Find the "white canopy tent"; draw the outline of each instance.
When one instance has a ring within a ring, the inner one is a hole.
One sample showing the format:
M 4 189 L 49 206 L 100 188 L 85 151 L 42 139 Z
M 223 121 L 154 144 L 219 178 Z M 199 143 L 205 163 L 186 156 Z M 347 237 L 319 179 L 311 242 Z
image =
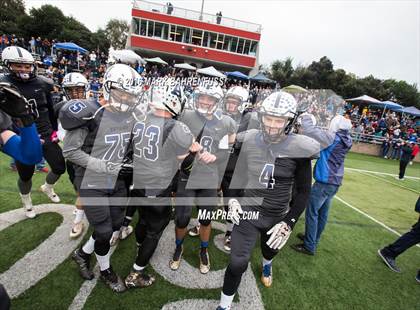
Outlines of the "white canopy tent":
M 161 57 L 157 57 L 153 58 L 145 58 L 146 61 L 150 63 L 155 63 L 164 65 L 168 65 L 168 63 L 160 58 Z
M 371 104 L 378 104 L 382 102 L 374 98 L 367 95 L 362 95 L 362 96 L 354 98 L 346 99 L 346 101 L 355 102 L 359 102 Z
M 194 70 L 194 72 L 197 68 L 187 63 L 182 63 L 180 64 L 175 64 L 174 67 L 176 68 L 188 70 Z
M 210 67 L 198 69 L 197 72 L 198 73 L 209 76 L 217 77 L 226 79 L 226 76 L 222 73 L 217 70 L 212 66 L 210 66 Z
M 112 61 L 112 57 L 116 62 L 120 62 L 128 64 L 134 64 L 138 63 L 145 64 L 146 62 L 141 56 L 137 54 L 132 50 L 125 49 L 123 50 L 110 50 L 110 56 Z

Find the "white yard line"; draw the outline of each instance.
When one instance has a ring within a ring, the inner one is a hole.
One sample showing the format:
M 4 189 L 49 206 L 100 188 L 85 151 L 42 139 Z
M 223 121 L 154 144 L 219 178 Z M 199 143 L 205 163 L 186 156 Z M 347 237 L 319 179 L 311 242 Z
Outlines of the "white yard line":
M 355 171 L 362 172 L 377 174 L 381 175 L 394 176 L 392 177 L 398 176 L 397 174 L 393 174 L 381 172 L 374 171 L 361 169 L 345 167 L 345 170 Z M 405 178 L 409 179 L 420 180 L 420 177 L 409 176 L 405 176 Z M 419 173 L 420 175 L 420 171 L 419 169 Z
M 378 220 L 366 213 L 348 203 L 341 198 L 336 195 L 333 197 L 335 198 L 346 206 L 363 215 L 381 226 L 390 232 L 400 237 L 402 235 L 382 222 Z M 419 243 L 418 245 L 417 243 L 417 247 L 420 247 Z
M 364 175 L 378 179 L 385 182 L 401 188 L 411 191 L 417 194 L 420 194 L 420 191 L 417 191 L 413 189 L 402 185 L 394 182 L 392 182 L 386 179 L 382 178 L 370 173 L 366 173 L 361 171 L 355 171 L 357 172 Z M 400 182 L 402 182 L 401 180 Z M 420 183 L 419 184 L 420 186 Z

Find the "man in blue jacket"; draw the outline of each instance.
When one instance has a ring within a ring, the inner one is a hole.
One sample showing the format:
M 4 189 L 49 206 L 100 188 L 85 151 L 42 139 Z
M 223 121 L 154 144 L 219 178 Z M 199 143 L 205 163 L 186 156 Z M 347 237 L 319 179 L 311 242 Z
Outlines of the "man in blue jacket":
M 316 127 L 310 116 L 306 115 L 301 118 L 301 133 L 314 139 L 320 143 L 323 150 L 321 152 L 314 169 L 314 177 L 316 181 L 312 186 L 309 205 L 306 211 L 305 226 L 305 234 L 298 234 L 298 237 L 304 242 L 301 244 L 292 245 L 292 248 L 298 252 L 310 255 L 314 255 L 322 233 L 327 222 L 331 201 L 341 185 L 344 173 L 344 160 L 352 145 L 352 141 L 350 133 L 352 127 L 351 120 L 339 114 L 332 119 L 329 129 L 326 130 Z

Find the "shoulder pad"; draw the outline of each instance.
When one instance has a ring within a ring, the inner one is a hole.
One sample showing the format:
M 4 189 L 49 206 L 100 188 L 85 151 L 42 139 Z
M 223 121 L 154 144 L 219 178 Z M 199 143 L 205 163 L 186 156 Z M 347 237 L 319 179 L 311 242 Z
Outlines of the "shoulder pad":
M 78 128 L 86 125 L 90 120 L 94 118 L 95 112 L 100 108 L 95 100 L 81 100 L 77 99 L 68 101 L 63 105 L 59 112 L 59 119 L 64 130 L 70 130 Z
M 321 149 L 319 142 L 307 136 L 302 135 L 298 134 L 290 134 L 289 136 L 287 148 L 290 157 L 299 158 L 315 158 L 319 157 L 319 153 Z
M 54 83 L 53 80 L 47 77 L 40 75 L 39 75 L 36 77 L 40 80 L 38 81 L 41 81 L 47 84 L 52 87 L 53 87 Z

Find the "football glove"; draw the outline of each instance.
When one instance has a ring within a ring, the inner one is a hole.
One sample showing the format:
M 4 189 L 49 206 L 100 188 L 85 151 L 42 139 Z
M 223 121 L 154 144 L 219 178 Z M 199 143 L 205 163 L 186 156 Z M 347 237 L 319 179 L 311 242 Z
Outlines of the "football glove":
M 107 162 L 106 165 L 107 174 L 114 175 L 116 175 L 123 178 L 132 176 L 133 172 L 133 165 L 125 163 L 121 163 Z
M 239 225 L 240 218 L 243 213 L 243 211 L 239 202 L 237 199 L 230 199 L 228 202 L 228 210 L 230 217 L 231 221 L 236 225 Z
M 20 119 L 24 127 L 30 126 L 39 115 L 38 112 L 35 99 L 28 101 L 24 96 L 20 94 L 19 90 L 13 85 L 9 83 L 4 82 L 0 82 L 0 110 L 1 110 L 13 118 Z
M 279 250 L 285 245 L 291 234 L 292 230 L 289 225 L 282 221 L 282 222 L 279 223 L 273 226 L 267 233 L 267 235 L 271 235 L 267 242 L 266 243 L 269 247 L 275 250 Z

